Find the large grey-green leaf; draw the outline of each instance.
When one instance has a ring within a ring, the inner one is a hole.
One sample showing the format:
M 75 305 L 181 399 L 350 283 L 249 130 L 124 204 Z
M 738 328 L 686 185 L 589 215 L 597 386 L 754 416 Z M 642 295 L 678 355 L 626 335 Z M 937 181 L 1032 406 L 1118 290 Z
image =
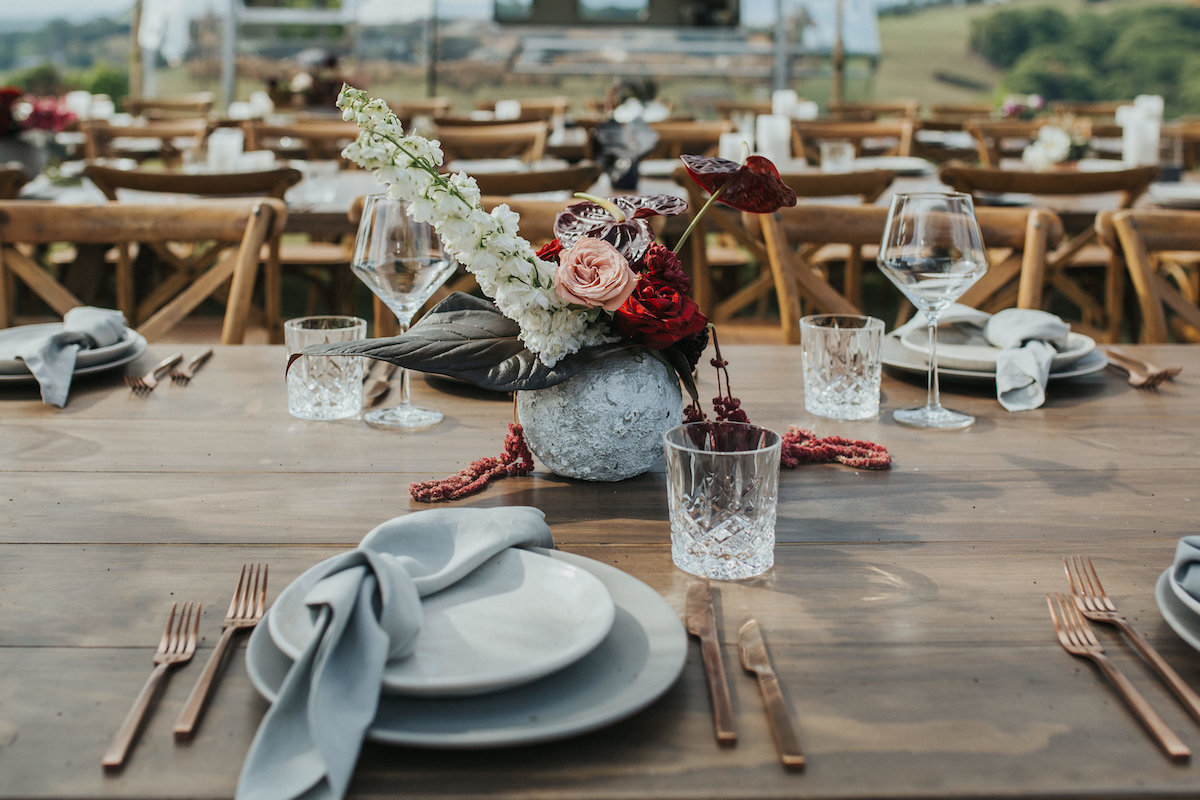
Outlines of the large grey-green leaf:
M 304 355 L 361 356 L 390 362 L 414 370 L 457 378 L 492 390 L 515 391 L 544 388 L 566 380 L 592 361 L 623 349 L 636 346 L 627 341 L 590 347 L 562 359 L 552 367 L 548 367 L 518 339 L 519 325 L 505 316 L 489 301 L 462 293 L 454 293 L 431 310 L 402 336 L 335 344 L 310 346 L 303 351 Z

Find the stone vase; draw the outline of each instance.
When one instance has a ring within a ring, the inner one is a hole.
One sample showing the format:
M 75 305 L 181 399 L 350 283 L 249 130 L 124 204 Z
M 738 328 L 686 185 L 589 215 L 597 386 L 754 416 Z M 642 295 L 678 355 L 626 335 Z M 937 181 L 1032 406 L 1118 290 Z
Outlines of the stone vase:
M 678 378 L 670 367 L 638 347 L 597 360 L 566 381 L 544 389 L 518 392 L 516 400 L 518 416 L 531 452 L 556 475 L 592 481 L 617 481 L 640 475 L 655 466 L 663 456 L 663 433 L 682 422 L 682 396 Z

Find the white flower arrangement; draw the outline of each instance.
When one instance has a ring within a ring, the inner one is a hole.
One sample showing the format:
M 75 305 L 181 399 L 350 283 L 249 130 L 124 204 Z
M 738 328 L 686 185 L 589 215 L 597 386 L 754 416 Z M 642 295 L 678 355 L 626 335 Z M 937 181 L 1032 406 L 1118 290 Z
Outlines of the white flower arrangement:
M 1036 139 L 1022 151 L 1022 161 L 1032 169 L 1041 170 L 1071 160 L 1077 160 L 1085 154 L 1090 140 L 1090 131 L 1081 130 L 1079 125 L 1070 120 L 1066 120 L 1062 124 L 1044 125 L 1039 129 Z
M 336 101 L 346 120 L 353 121 L 360 127 L 359 137 L 342 151 L 344 156 L 365 169 L 371 170 L 388 186 L 387 195 L 409 202 L 408 213 L 417 221 L 433 224 L 447 253 L 466 267 L 504 315 L 519 324 L 521 341 L 548 367 L 586 346 L 615 340 L 604 325 L 593 324 L 594 315 L 563 300 L 554 290 L 554 265 L 538 258 L 532 245 L 518 234 L 519 216 L 502 203 L 490 213 L 484 209 L 475 180 L 462 172 L 443 176 L 439 170 L 444 158 L 437 142 L 408 134 L 384 100 L 372 98 L 364 91 L 345 85 Z

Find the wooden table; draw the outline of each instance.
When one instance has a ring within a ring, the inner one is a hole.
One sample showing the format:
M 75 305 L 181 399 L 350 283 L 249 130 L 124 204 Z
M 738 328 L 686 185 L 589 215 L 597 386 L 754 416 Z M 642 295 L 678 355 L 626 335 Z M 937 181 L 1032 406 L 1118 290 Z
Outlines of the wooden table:
M 877 441 L 891 449 L 895 468 L 878 474 L 822 464 L 783 473 L 776 568 L 762 579 L 718 586 L 715 593 L 739 732 L 737 747 L 721 749 L 714 740 L 698 645 L 692 640 L 680 682 L 648 709 L 609 728 L 562 742 L 505 750 L 458 753 L 366 745 L 350 793 L 353 797 L 889 797 L 1195 797 L 1200 795 L 1200 766 L 1168 763 L 1092 666 L 1065 654 L 1055 639 L 1042 594 L 1066 589 L 1062 556 L 1088 552 L 1119 607 L 1193 686 L 1200 686 L 1200 656 L 1171 631 L 1156 607 L 1154 585 L 1181 535 L 1194 533 L 1200 483 L 1200 348 L 1160 346 L 1132 350 L 1186 370 L 1156 393 L 1133 390 L 1108 371 L 1053 386 L 1044 408 L 1017 414 L 1002 411 L 987 387 L 946 387 L 946 402 L 979 418 L 964 432 L 924 432 L 895 425 L 889 411 L 924 399 L 923 381 L 886 376 L 881 418 L 856 424 L 810 418 L 802 409 L 799 348 L 728 347 L 734 389 L 755 421 L 780 429 L 790 424 Z M 378 522 L 419 508 L 406 495 L 409 481 L 450 474 L 474 458 L 498 452 L 511 405 L 507 399 L 451 385 L 414 381 L 415 399 L 446 411 L 446 423 L 431 432 L 389 435 L 354 421 L 319 423 L 294 420 L 286 412 L 281 347 L 221 347 L 189 387 L 163 386 L 147 399 L 133 399 L 114 373 L 79 380 L 63 411 L 41 404 L 33 387 L 0 388 L 0 797 L 228 798 L 265 706 L 248 682 L 241 640 L 194 741 L 176 745 L 170 726 L 212 646 L 240 564 L 269 561 L 272 598 L 307 567 L 354 544 Z M 691 577 L 672 567 L 662 472 L 614 485 L 577 483 L 540 473 L 500 482 L 462 505 L 530 504 L 544 509 L 560 548 L 614 565 L 645 581 L 681 613 Z M 206 605 L 198 659 L 174 675 L 123 773 L 105 775 L 99 759 L 148 672 L 165 613 L 175 599 Z M 737 666 L 736 627 L 753 614 L 763 627 L 810 763 L 804 773 L 787 773 L 778 763 L 753 679 Z M 1200 729 L 1110 628 L 1098 632 L 1113 658 L 1187 744 L 1200 753 Z M 146 367 L 170 348 L 154 344 L 135 366 Z M 712 375 L 704 371 L 700 395 L 714 395 Z

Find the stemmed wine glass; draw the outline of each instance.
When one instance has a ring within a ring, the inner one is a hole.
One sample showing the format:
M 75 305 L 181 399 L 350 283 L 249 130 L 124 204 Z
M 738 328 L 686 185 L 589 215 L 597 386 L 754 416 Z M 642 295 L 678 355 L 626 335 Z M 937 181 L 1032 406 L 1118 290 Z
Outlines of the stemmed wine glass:
M 397 317 L 401 334 L 407 330 L 415 314 L 456 269 L 456 263 L 445 255 L 433 226 L 413 220 L 407 213 L 407 202 L 383 195 L 367 196 L 357 235 L 352 263 L 352 270 Z M 425 428 L 438 424 L 444 417 L 440 411 L 413 406 L 410 401 L 409 375 L 407 370 L 400 368 L 400 402 L 396 407 L 373 410 L 364 415 L 364 420 L 372 426 L 389 429 L 410 430 Z
M 974 423 L 974 417 L 941 406 L 937 367 L 937 328 L 939 315 L 956 300 L 987 271 L 987 260 L 971 197 L 965 193 L 929 193 L 895 194 L 891 203 L 877 261 L 881 270 L 924 315 L 928 331 L 929 368 L 926 405 L 922 407 L 896 410 L 893 415 L 898 422 L 915 427 L 946 429 L 965 428 Z

